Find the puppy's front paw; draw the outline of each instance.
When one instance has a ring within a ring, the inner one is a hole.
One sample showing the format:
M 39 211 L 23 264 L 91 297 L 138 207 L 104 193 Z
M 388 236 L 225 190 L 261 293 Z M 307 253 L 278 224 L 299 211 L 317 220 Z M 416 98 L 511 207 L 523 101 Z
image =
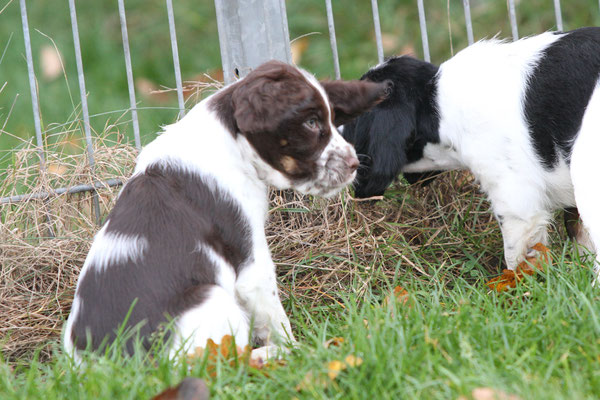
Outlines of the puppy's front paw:
M 275 345 L 269 345 L 258 348 L 251 350 L 250 359 L 251 361 L 260 365 L 265 363 L 270 360 L 278 360 L 282 358 L 286 354 L 289 352 L 286 348 Z

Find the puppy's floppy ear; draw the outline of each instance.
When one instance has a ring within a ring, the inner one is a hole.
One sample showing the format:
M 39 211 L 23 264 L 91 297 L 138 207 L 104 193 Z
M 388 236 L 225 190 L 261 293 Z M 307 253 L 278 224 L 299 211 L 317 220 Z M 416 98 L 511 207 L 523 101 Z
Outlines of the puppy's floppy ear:
M 363 113 L 367 111 L 385 99 L 392 89 L 392 82 L 388 80 L 383 82 L 359 81 L 348 81 L 337 80 L 333 81 L 321 81 L 321 84 L 324 88 L 333 107 L 335 116 L 334 123 L 337 126 L 343 125 Z
M 353 122 L 348 126 L 355 132 L 348 132 L 345 125 L 343 134 L 354 135 L 355 146 L 360 159 L 362 154 L 364 163 L 359 169 L 358 177 L 354 184 L 355 195 L 360 198 L 382 195 L 386 189 L 399 175 L 403 166 L 407 163 L 407 144 L 416 126 L 414 106 L 408 102 L 400 105 L 391 105 L 382 104 Z
M 231 97 L 235 120 L 239 132 L 249 134 L 261 132 L 275 131 L 280 121 L 280 116 L 284 114 L 291 104 L 296 104 L 308 96 L 306 85 L 302 85 L 303 79 L 298 71 L 279 61 L 269 61 L 255 69 L 236 85 Z

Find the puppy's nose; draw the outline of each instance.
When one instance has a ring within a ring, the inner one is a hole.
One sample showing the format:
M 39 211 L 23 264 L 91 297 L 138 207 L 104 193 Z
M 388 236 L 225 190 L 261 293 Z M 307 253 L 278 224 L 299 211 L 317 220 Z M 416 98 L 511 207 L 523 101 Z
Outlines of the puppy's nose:
M 359 165 L 359 161 L 357 157 L 353 154 L 349 154 L 345 159 L 346 164 L 349 169 L 353 172 L 353 171 L 357 170 L 357 169 Z

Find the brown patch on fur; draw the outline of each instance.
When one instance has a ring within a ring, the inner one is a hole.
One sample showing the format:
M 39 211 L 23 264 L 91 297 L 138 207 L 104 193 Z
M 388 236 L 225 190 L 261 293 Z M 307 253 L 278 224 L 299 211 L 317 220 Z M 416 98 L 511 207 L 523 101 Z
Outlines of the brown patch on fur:
M 71 337 L 76 348 L 85 350 L 89 344 L 92 349 L 101 349 L 104 338 L 113 343 L 118 328 L 129 314 L 126 327 L 130 328 L 140 324 L 139 333 L 148 348 L 151 344 L 151 334 L 157 331 L 162 324 L 203 302 L 210 286 L 216 284 L 215 265 L 198 244 L 211 248 L 231 264 L 237 274 L 251 256 L 252 242 L 249 225 L 236 202 L 218 189 L 211 188 L 200 176 L 157 164 L 149 166 L 144 173 L 133 177 L 123 189 L 107 219 L 106 234 L 143 237 L 149 245 L 138 259 L 123 257 L 107 262 L 103 270 L 98 270 L 97 258 L 92 258 L 89 272 L 80 278 L 77 294 L 84 304 L 84 311 L 77 314 L 72 326 Z M 133 353 L 132 340 L 125 343 L 128 352 Z
M 210 106 L 216 112 L 218 117 L 233 135 L 243 134 L 265 162 L 291 179 L 299 181 L 313 179 L 317 172 L 316 161 L 331 138 L 331 125 L 334 114 L 343 118 L 352 118 L 369 109 L 386 97 L 386 83 L 378 83 L 363 81 L 339 81 L 325 82 L 323 86 L 326 92 L 332 91 L 332 100 L 329 106 L 317 88 L 307 80 L 301 71 L 290 65 L 277 61 L 270 61 L 258 67 L 243 79 L 231 85 L 215 95 Z M 281 161 L 283 155 L 295 160 L 295 168 L 287 168 Z M 304 123 L 313 118 L 317 121 L 317 129 L 311 129 Z
M 285 171 L 289 173 L 289 174 L 293 174 L 294 172 L 297 168 L 297 163 L 295 159 L 289 156 L 285 156 L 281 158 L 281 163 Z
M 334 81 L 322 81 L 320 82 L 326 91 L 329 99 L 332 105 L 334 117 L 332 118 L 336 126 L 342 125 L 359 116 L 384 100 L 391 91 L 392 84 L 391 81 L 376 82 L 366 81 L 347 81 L 336 80 Z

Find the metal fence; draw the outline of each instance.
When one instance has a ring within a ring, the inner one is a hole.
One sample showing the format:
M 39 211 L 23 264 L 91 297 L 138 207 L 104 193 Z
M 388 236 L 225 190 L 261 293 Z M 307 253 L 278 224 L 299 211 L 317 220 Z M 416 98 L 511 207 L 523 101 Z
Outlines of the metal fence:
M 290 43 L 285 4 L 285 0 L 215 0 L 223 69 L 226 83 L 231 83 L 238 76 L 243 76 L 254 67 L 269 59 L 275 58 L 291 63 Z M 92 178 L 94 177 L 94 151 L 87 102 L 84 69 L 81 54 L 75 0 L 69 0 L 69 5 L 77 68 L 82 111 L 82 123 L 86 141 L 86 152 Z M 39 167 L 43 172 L 46 168 L 44 154 L 42 132 L 27 13 L 26 0 L 20 0 L 20 6 L 30 87 L 34 126 L 39 158 Z M 93 184 L 59 188 L 46 192 L 13 196 L 0 198 L 0 204 L 46 199 L 65 193 L 92 192 L 95 218 L 100 223 L 100 211 L 98 198 L 96 191 L 101 188 L 121 185 L 122 181 L 115 179 L 100 182 L 93 180 Z M 129 95 L 130 106 L 128 110 L 131 114 L 135 143 L 138 151 L 141 147 L 137 106 L 131 61 L 124 0 L 118 0 L 118 6 Z M 166 0 L 166 5 L 180 119 L 185 113 L 185 109 L 172 0 Z M 340 78 L 340 67 L 331 0 L 325 0 L 330 42 L 336 79 Z M 426 14 L 423 0 L 416 0 L 418 11 L 424 60 L 431 61 L 426 22 Z M 378 0 L 371 0 L 373 20 L 378 61 L 383 63 L 384 55 L 378 7 Z M 507 0 L 507 11 L 511 26 L 513 41 L 519 38 L 517 22 L 515 0 Z M 463 0 L 464 14 L 469 46 L 474 41 L 469 0 Z M 553 0 L 557 29 L 563 30 L 560 0 Z

